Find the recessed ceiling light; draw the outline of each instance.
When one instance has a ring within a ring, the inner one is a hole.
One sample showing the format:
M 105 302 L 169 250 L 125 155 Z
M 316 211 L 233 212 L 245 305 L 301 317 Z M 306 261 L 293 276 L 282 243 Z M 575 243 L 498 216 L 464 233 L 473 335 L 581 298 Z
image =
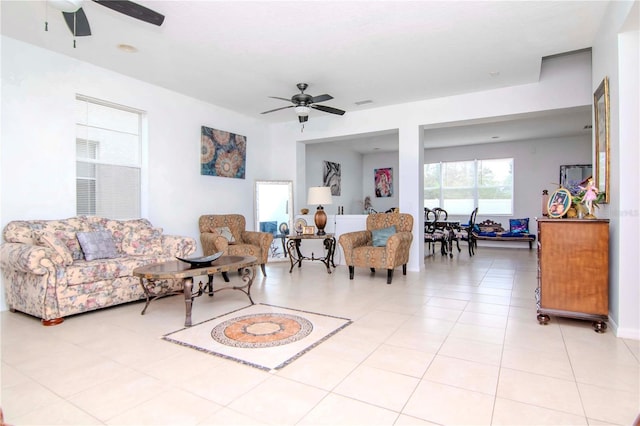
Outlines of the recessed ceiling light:
M 117 47 L 118 49 L 128 53 L 134 53 L 138 51 L 139 50 L 135 47 L 127 44 L 121 44 L 117 45 Z

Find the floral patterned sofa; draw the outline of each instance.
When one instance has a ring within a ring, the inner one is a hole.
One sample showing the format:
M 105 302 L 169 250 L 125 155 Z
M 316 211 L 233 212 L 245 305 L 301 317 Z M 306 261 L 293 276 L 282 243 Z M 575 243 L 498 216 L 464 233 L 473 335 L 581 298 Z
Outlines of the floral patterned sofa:
M 164 235 L 161 228 L 155 228 L 147 219 L 115 220 L 97 217 L 79 216 L 61 220 L 34 220 L 9 222 L 3 231 L 4 242 L 0 247 L 0 267 L 10 311 L 19 311 L 41 318 L 43 325 L 53 325 L 61 323 L 66 316 L 142 299 L 144 294 L 137 277 L 132 276 L 133 269 L 150 263 L 173 260 L 177 257 L 185 257 L 196 251 L 196 242 L 194 238 Z M 110 258 L 101 258 L 86 260 L 77 233 L 93 233 L 105 230 L 111 234 L 113 243 L 109 245 L 113 254 Z M 172 290 L 181 288 L 181 282 L 170 280 L 161 284 Z

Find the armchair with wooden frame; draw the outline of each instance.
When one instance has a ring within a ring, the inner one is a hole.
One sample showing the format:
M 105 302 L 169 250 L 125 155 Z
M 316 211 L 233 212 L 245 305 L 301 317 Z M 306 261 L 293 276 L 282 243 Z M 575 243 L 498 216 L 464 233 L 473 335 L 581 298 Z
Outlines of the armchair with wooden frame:
M 387 269 L 387 284 L 391 284 L 394 270 L 397 266 L 402 266 L 403 275 L 406 275 L 406 265 L 408 261 L 412 238 L 413 217 L 409 214 L 397 213 L 373 213 L 368 215 L 366 222 L 366 230 L 347 233 L 341 235 L 339 241 L 344 253 L 346 263 L 349 269 L 349 278 L 354 279 L 354 267 L 368 267 L 374 274 L 376 268 Z M 387 239 L 384 245 L 375 246 L 374 241 L 379 244 L 384 240 L 379 238 L 383 233 Z M 395 231 L 388 231 L 390 227 L 395 227 Z

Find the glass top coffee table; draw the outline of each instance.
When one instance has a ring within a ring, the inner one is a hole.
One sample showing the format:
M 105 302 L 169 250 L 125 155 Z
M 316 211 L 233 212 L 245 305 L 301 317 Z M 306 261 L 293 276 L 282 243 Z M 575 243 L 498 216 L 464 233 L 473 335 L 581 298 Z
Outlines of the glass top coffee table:
M 178 294 L 174 291 L 164 292 L 158 289 L 156 281 L 171 279 L 182 279 L 185 302 L 185 327 L 190 327 L 192 323 L 191 315 L 193 299 L 200 296 L 206 292 L 210 296 L 219 291 L 226 290 L 239 290 L 246 294 L 253 305 L 254 303 L 250 294 L 251 287 L 255 274 L 255 269 L 257 262 L 257 258 L 252 256 L 221 256 L 209 266 L 193 267 L 189 264 L 178 260 L 151 264 L 133 269 L 133 275 L 138 277 L 146 297 L 146 303 L 141 315 L 145 313 L 151 301 L 169 295 Z M 239 271 L 243 285 L 237 286 L 229 285 L 213 291 L 213 274 L 218 273 L 223 273 L 235 270 Z M 194 292 L 193 285 L 193 277 L 208 275 L 208 282 L 204 287 L 201 282 L 199 288 Z

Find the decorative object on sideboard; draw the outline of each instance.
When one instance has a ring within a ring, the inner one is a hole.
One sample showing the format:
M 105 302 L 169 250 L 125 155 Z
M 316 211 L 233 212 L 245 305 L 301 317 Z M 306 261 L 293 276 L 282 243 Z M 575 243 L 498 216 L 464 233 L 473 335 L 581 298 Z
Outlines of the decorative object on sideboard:
M 371 202 L 371 198 L 370 196 L 366 196 L 364 199 L 363 208 L 363 213 L 366 214 L 376 213 L 376 210 L 373 209 Z
M 547 189 L 542 190 L 542 216 L 547 217 L 548 217 L 548 206 L 549 194 Z
M 609 203 L 609 189 L 610 175 L 609 168 L 610 138 L 610 113 L 609 90 L 609 84 L 608 77 L 605 77 L 594 93 L 594 118 L 595 126 L 594 130 L 595 140 L 595 186 L 600 193 L 604 193 L 602 203 Z
M 327 216 L 322 205 L 327 205 L 332 204 L 331 188 L 327 186 L 321 186 L 319 187 L 310 187 L 308 190 L 307 204 L 318 205 L 314 218 L 315 224 L 317 228 L 317 235 L 321 236 L 327 234 L 324 230 L 327 220 Z
M 579 193 L 573 196 L 572 200 L 578 211 L 578 217 L 581 218 L 581 212 L 585 219 L 597 219 L 594 213 L 599 204 L 602 203 L 605 198 L 605 194 L 599 191 L 592 178 L 588 178 L 585 185 L 579 187 L 580 191 Z
M 551 195 L 548 202 L 548 216 L 551 218 L 562 218 L 567 212 L 571 206 L 572 198 L 571 193 L 565 188 L 561 187 L 554 191 Z
M 302 235 L 304 227 L 307 226 L 307 223 L 305 219 L 303 218 L 299 218 L 295 221 L 294 225 L 294 229 L 297 235 Z
M 303 215 L 307 215 L 309 213 L 309 209 L 307 208 L 302 208 L 300 211 L 301 214 Z

